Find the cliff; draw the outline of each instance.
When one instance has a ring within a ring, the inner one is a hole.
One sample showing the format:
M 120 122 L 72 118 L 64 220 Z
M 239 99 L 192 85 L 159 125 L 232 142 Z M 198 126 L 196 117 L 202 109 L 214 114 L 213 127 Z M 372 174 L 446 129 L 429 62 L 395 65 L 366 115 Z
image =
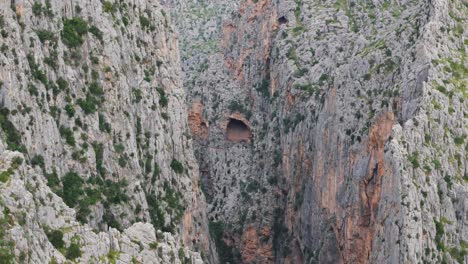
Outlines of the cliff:
M 466 60 L 468 5 L 463 0 L 381 1 L 224 0 L 104 1 L 37 1 L 15 0 L 0 3 L 0 198 L 1 202 L 0 256 L 13 262 L 151 263 L 466 263 L 467 245 L 467 105 L 468 64 Z

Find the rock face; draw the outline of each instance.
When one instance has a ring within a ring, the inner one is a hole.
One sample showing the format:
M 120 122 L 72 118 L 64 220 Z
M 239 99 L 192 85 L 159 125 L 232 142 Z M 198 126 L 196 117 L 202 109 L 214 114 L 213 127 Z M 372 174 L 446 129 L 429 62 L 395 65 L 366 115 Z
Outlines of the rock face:
M 24 156 L 17 152 L 4 151 L 0 158 L 0 169 L 9 173 L 7 178 L 2 177 L 2 184 L 0 188 L 0 200 L 2 204 L 1 219 L 2 223 L 1 232 L 2 240 L 6 236 L 10 238 L 13 244 L 2 245 L 2 261 L 9 263 L 16 259 L 21 263 L 65 263 L 67 259 L 85 263 L 203 263 L 200 254 L 192 252 L 185 247 L 169 233 L 156 232 L 152 224 L 146 223 L 135 223 L 121 233 L 117 229 L 111 228 L 105 232 L 99 232 L 87 225 L 77 222 L 75 211 L 67 206 L 47 185 L 44 175 L 29 166 L 23 164 Z
M 48 263 L 54 258 L 60 264 L 68 258 L 84 263 L 92 261 L 129 263 L 133 257 L 139 263 L 201 262 L 201 253 L 207 261 L 216 262 L 216 254 L 211 253 L 204 198 L 199 187 L 198 167 L 193 155 L 187 121 L 187 111 L 182 83 L 178 44 L 169 15 L 156 1 L 37 1 L 19 0 L 0 3 L 1 54 L 0 59 L 0 130 L 2 159 L 22 153 L 25 165 L 1 183 L 3 203 L 1 207 L 4 220 L 10 222 L 1 234 L 15 243 L 7 250 L 17 262 Z M 47 232 L 63 233 L 64 246 L 51 243 L 46 237 Z M 70 243 L 81 249 L 81 258 L 69 252 Z
M 468 72 L 466 56 L 468 45 L 468 6 L 465 0 L 385 1 L 207 0 L 126 1 L 58 1 L 15 0 L 0 4 L 0 194 L 1 202 L 0 257 L 18 262 L 75 262 L 213 263 L 467 263 L 467 146 Z
M 468 14 L 466 1 L 320 1 L 190 1 L 167 0 L 164 4 L 172 12 L 179 34 L 184 82 L 190 105 L 203 105 L 195 113 L 210 123 L 203 137 L 196 137 L 196 152 L 208 205 L 210 224 L 221 262 L 242 263 L 466 263 L 466 236 L 467 170 L 466 166 L 467 104 L 466 88 L 468 77 L 466 57 Z M 226 125 L 232 115 L 242 116 L 249 125 L 251 141 L 232 140 Z M 196 136 L 199 130 L 191 129 Z

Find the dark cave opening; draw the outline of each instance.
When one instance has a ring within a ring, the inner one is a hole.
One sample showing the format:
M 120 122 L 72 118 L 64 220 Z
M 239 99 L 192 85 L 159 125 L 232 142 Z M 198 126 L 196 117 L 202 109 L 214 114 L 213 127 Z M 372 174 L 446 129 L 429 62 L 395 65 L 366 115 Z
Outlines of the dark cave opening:
M 241 142 L 243 141 L 248 142 L 250 141 L 251 133 L 250 128 L 242 121 L 237 119 L 231 118 L 230 117 L 227 127 L 227 138 L 232 141 L 237 142 Z
M 288 19 L 284 16 L 282 16 L 278 18 L 278 23 L 280 24 L 284 24 L 288 23 Z

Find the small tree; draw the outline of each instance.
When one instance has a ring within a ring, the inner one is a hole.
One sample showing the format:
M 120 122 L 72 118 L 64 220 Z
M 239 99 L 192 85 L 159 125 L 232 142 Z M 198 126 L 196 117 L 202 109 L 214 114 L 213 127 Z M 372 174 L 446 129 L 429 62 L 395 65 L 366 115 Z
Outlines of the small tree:
M 174 171 L 175 172 L 179 174 L 183 173 L 184 171 L 183 165 L 177 160 L 175 159 L 173 159 L 170 165 L 170 166 Z

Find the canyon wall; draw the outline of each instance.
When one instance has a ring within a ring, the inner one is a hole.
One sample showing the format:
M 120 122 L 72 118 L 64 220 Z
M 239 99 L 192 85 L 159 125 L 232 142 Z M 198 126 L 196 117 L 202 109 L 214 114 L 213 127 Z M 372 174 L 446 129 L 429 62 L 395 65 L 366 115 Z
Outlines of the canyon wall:
M 467 97 L 468 71 L 466 63 L 468 4 L 461 0 L 384 1 L 168 0 L 160 1 L 132 0 L 104 1 L 14 0 L 0 2 L 0 257 L 10 263 L 90 263 L 466 263 L 467 244 Z
M 115 261 L 145 263 L 191 262 L 216 261 L 216 254 L 211 254 L 205 201 L 200 189 L 197 163 L 193 156 L 192 143 L 187 124 L 187 114 L 182 83 L 178 42 L 169 15 L 156 1 L 37 1 L 1 1 L 0 26 L 1 33 L 0 78 L 1 82 L 0 105 L 2 168 L 2 219 L 10 224 L 2 227 L 1 237 L 13 241 L 5 250 L 7 255 L 19 262 L 38 263 L 62 263 L 69 259 L 82 263 Z M 9 166 L 12 160 L 22 160 L 21 165 Z
M 189 104 L 189 125 L 196 140 L 196 155 L 199 162 L 202 186 L 207 199 L 210 224 L 221 262 L 240 263 L 463 263 L 466 252 L 466 204 L 467 198 L 466 143 L 467 27 L 467 4 L 462 1 L 274 1 L 185 1 L 169 0 L 163 3 L 173 14 L 179 34 L 184 82 Z M 232 118 L 242 121 L 252 133 L 248 141 L 232 140 L 226 125 Z

